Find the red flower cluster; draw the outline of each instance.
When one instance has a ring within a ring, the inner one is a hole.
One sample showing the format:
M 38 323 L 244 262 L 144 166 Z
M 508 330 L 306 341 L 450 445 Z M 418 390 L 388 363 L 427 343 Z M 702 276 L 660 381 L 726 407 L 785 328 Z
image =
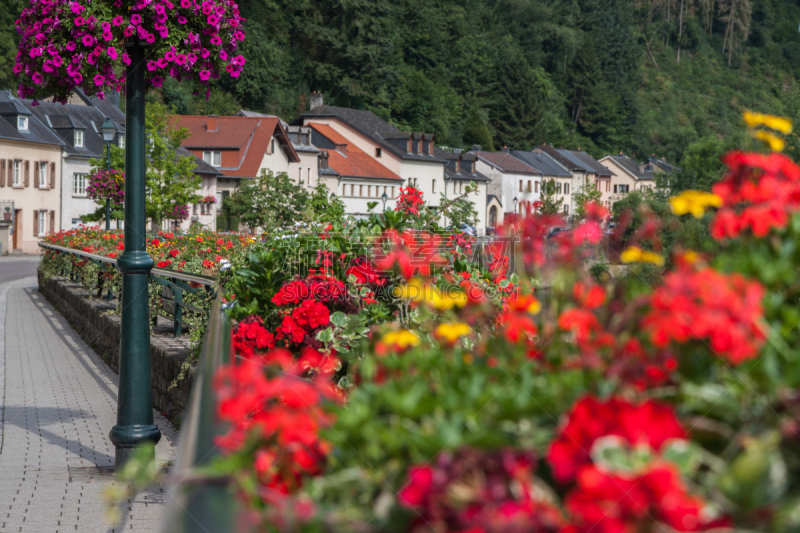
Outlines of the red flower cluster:
M 330 446 L 318 436 L 319 428 L 330 423 L 330 419 L 318 407 L 324 399 L 335 400 L 337 396 L 329 378 L 322 376 L 312 379 L 300 378 L 307 371 L 291 358 L 289 351 L 279 350 L 266 355 L 264 362 L 246 358 L 240 362 L 220 367 L 214 377 L 214 388 L 218 398 L 217 414 L 220 419 L 232 424 L 231 431 L 217 439 L 217 443 L 227 452 L 240 450 L 247 440 L 256 436 L 261 444 L 256 454 L 255 467 L 262 486 L 284 493 L 292 493 L 301 487 L 303 476 L 318 474 Z M 272 367 L 280 371 L 273 378 L 269 374 Z
M 424 201 L 422 197 L 422 192 L 413 187 L 408 187 L 404 188 L 400 187 L 400 195 L 397 197 L 395 211 L 400 211 L 404 213 L 419 216 L 419 209 L 424 205 Z
M 557 508 L 536 498 L 533 482 L 534 458 L 531 453 L 514 450 L 482 451 L 463 447 L 454 454 L 446 452 L 439 455 L 435 466 L 419 466 L 410 468 L 408 481 L 399 493 L 399 501 L 402 506 L 416 509 L 417 513 L 409 530 L 416 531 L 415 526 L 439 532 L 483 533 L 508 532 L 555 533 L 563 526 L 562 516 Z
M 315 300 L 305 300 L 289 314 L 284 317 L 282 322 L 276 331 L 277 339 L 287 339 L 292 342 L 300 343 L 313 331 L 320 327 L 327 326 L 330 322 L 330 311 L 324 304 Z
M 251 315 L 239 323 L 233 330 L 232 340 L 234 349 L 236 354 L 247 358 L 251 358 L 255 355 L 264 353 L 275 348 L 275 336 L 264 327 L 262 318 L 255 315 Z
M 394 230 L 386 230 L 377 242 L 375 253 L 375 263 L 377 270 L 388 271 L 398 267 L 400 274 L 408 279 L 414 276 L 431 276 L 435 267 L 448 266 L 450 263 L 443 253 L 447 250 L 447 241 L 444 236 L 407 230 L 400 234 Z M 384 251 L 384 245 L 390 248 L 388 253 Z
M 651 309 L 644 319 L 643 325 L 650 333 L 652 342 L 658 346 L 664 346 L 671 341 L 682 343 L 692 339 L 710 341 L 711 349 L 735 365 L 755 356 L 764 339 L 762 299 L 765 289 L 757 282 L 748 280 L 739 274 L 724 274 L 710 268 L 693 271 L 689 265 L 665 276 L 664 284 L 655 290 L 650 301 Z
M 647 444 L 657 452 L 669 439 L 684 439 L 686 432 L 669 407 L 650 400 L 636 406 L 620 398 L 611 398 L 604 402 L 588 396 L 576 402 L 568 416 L 567 422 L 558 436 L 551 444 L 548 454 L 548 458 L 554 477 L 563 484 L 574 479 L 580 468 L 591 462 L 590 452 L 594 443 L 598 438 L 606 436 L 617 436 L 632 444 Z
M 782 228 L 787 225 L 788 214 L 800 210 L 800 168 L 785 155 L 774 153 L 767 155 L 754 153 L 732 152 L 722 158 L 730 170 L 722 181 L 713 186 L 713 192 L 722 198 L 724 207 L 718 211 L 711 225 L 711 232 L 715 239 L 734 238 L 749 228 L 756 237 L 764 237 L 772 228 Z
M 708 521 L 702 514 L 706 504 L 702 499 L 689 494 L 677 468 L 662 462 L 639 476 L 620 476 L 605 472 L 594 466 L 583 467 L 577 477 L 577 488 L 566 497 L 565 506 L 571 517 L 571 524 L 560 533 L 628 533 L 636 531 L 663 531 L 663 526 L 653 526 L 653 521 L 669 526 L 669 530 L 681 532 L 705 531 L 726 526 L 727 520 Z
M 313 299 L 326 302 L 344 300 L 347 296 L 347 291 L 344 283 L 332 277 L 315 275 L 300 279 L 291 281 L 284 284 L 281 288 L 272 298 L 272 303 L 278 306 L 285 306 L 291 304 L 296 304 L 302 301 Z
M 356 282 L 360 284 L 379 285 L 384 285 L 386 281 L 373 267 L 367 259 L 362 257 L 358 257 L 351 262 L 345 273 L 348 277 L 352 275 L 356 278 Z

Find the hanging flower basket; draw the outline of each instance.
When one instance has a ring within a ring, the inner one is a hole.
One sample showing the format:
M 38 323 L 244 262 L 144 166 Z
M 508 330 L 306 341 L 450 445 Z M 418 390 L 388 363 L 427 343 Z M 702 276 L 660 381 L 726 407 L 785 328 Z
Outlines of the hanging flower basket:
M 137 41 L 147 47 L 146 80 L 159 87 L 167 76 L 180 80 L 191 79 L 205 85 L 225 72 L 237 78 L 245 62 L 244 57 L 236 53 L 238 45 L 245 37 L 237 4 L 230 0 L 117 0 L 110 2 L 95 0 L 33 0 L 17 21 L 17 31 L 21 37 L 14 73 L 20 78 L 18 89 L 20 97 L 38 99 L 51 97 L 64 104 L 74 89 L 80 88 L 89 96 L 104 98 L 106 90 L 118 91 L 123 87 L 125 67 L 132 63 L 124 47 Z
M 213 195 L 209 195 L 204 197 L 203 197 L 200 202 L 200 203 L 209 204 L 214 204 L 216 203 L 216 199 Z
M 88 183 L 86 187 L 86 193 L 89 198 L 100 201 L 110 200 L 112 204 L 119 206 L 124 204 L 124 183 L 125 175 L 122 171 L 116 170 L 98 170 L 88 176 Z

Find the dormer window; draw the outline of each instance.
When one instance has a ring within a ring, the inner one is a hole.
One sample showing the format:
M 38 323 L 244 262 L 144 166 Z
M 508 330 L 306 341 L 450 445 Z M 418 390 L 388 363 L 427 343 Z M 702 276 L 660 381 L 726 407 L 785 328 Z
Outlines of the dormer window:
M 74 147 L 78 148 L 82 148 L 85 146 L 84 135 L 84 131 L 82 130 L 75 130 L 74 133 Z
M 221 167 L 221 152 L 217 151 L 203 151 L 203 160 L 208 164 L 215 167 Z
M 28 118 L 29 117 L 21 115 L 17 117 L 18 129 L 20 131 L 27 131 L 28 129 Z
M 382 150 L 380 147 L 376 147 L 375 150 L 375 156 L 376 158 L 380 158 L 382 155 Z

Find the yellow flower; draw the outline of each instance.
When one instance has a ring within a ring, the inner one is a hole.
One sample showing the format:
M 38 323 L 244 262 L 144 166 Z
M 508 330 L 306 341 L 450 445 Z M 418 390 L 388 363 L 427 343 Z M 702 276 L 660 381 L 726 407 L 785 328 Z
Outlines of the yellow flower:
M 381 340 L 386 344 L 388 344 L 400 349 L 404 349 L 419 345 L 420 341 L 419 337 L 414 333 L 407 329 L 403 329 L 398 331 L 391 331 L 383 335 Z
M 699 255 L 695 251 L 689 250 L 690 251 L 686 251 L 683 255 L 683 260 L 690 264 L 694 264 L 699 259 Z
M 664 265 L 664 258 L 656 253 L 644 250 L 637 246 L 630 246 L 620 254 L 620 259 L 623 263 L 642 262 L 651 263 L 660 266 Z
M 765 126 L 770 129 L 775 130 L 787 135 L 792 132 L 792 121 L 788 118 L 745 111 L 743 117 L 748 127 L 753 129 L 759 126 Z
M 785 142 L 783 139 L 772 133 L 764 130 L 757 130 L 752 132 L 752 136 L 767 143 L 772 151 L 778 152 L 782 152 L 785 147 Z
M 462 337 L 467 336 L 472 332 L 470 326 L 462 322 L 457 322 L 453 323 L 443 323 L 438 326 L 435 331 L 435 336 L 449 343 L 453 343 Z
M 669 198 L 669 202 L 673 213 L 680 216 L 685 214 L 690 213 L 697 218 L 701 218 L 704 214 L 707 207 L 721 207 L 723 203 L 721 197 L 711 193 L 701 191 L 687 190 L 676 196 Z
M 467 297 L 461 290 L 446 290 L 444 291 L 435 285 L 423 283 L 419 278 L 411 278 L 406 285 L 401 286 L 394 289 L 393 293 L 396 297 L 416 302 L 424 301 L 429 303 L 435 308 L 442 311 L 464 306 L 467 302 Z

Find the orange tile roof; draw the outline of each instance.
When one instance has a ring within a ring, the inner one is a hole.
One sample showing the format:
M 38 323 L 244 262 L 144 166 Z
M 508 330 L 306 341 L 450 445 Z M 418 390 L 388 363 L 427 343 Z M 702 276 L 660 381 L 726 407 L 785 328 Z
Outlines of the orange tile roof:
M 344 177 L 354 177 L 388 179 L 401 181 L 402 178 L 381 164 L 350 142 L 338 132 L 326 124 L 308 123 L 309 126 L 336 145 L 344 145 L 343 151 L 320 148 L 329 154 L 328 162 L 330 167 Z
M 299 160 L 280 123 L 278 117 L 252 117 L 230 116 L 216 117 L 217 127 L 215 131 L 208 131 L 207 126 L 210 117 L 202 116 L 176 115 L 173 120 L 173 126 L 188 128 L 191 135 L 182 141 L 182 146 L 191 149 L 239 149 L 239 163 L 237 167 L 218 167 L 228 177 L 255 177 L 258 173 L 269 143 L 274 135 L 278 135 L 290 153 L 289 160 Z

